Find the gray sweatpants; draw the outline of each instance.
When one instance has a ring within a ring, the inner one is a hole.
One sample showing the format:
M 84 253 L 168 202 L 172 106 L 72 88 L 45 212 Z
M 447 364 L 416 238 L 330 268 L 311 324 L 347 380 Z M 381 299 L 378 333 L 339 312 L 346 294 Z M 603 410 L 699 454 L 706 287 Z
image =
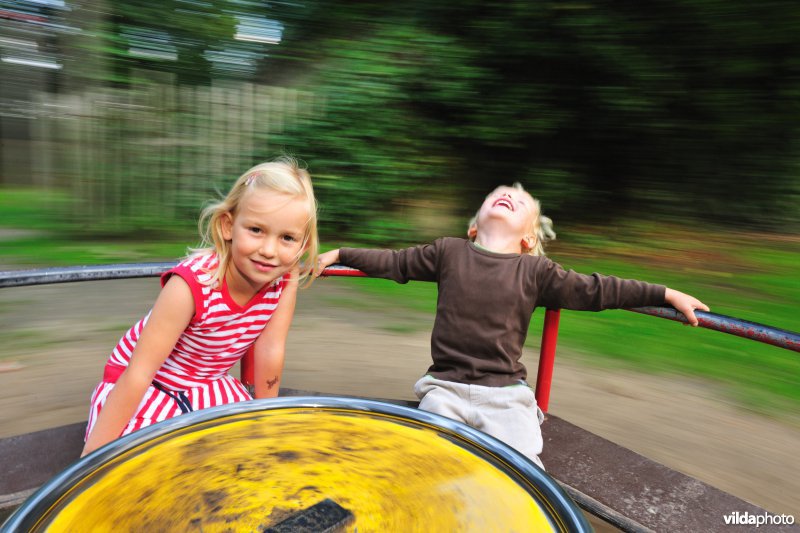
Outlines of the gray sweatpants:
M 466 424 L 484 432 L 504 442 L 517 450 L 543 468 L 545 468 L 538 456 L 542 452 L 543 442 L 540 426 L 544 418 L 542 411 L 538 408 L 533 390 L 529 386 L 520 384 L 504 387 L 491 387 L 446 381 L 426 375 L 415 384 L 414 390 L 420 401 L 419 408 L 423 410 L 444 416 Z

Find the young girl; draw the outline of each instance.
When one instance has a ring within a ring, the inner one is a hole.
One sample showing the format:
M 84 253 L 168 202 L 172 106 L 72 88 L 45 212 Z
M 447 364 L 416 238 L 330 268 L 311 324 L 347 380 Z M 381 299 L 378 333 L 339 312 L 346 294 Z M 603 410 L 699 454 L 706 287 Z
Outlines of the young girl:
M 309 175 L 288 157 L 276 161 L 255 166 L 239 177 L 224 200 L 205 209 L 199 222 L 204 246 L 161 277 L 162 290 L 149 314 L 139 321 L 123 336 L 106 363 L 103 379 L 93 392 L 83 456 L 122 435 L 185 412 L 234 402 L 252 399 L 242 383 L 227 373 L 255 342 L 255 397 L 276 397 L 283 368 L 285 342 L 294 311 L 298 282 L 311 283 L 310 268 L 299 268 L 301 257 L 306 257 L 305 265 L 313 265 L 318 252 L 316 203 Z
M 432 365 L 415 386 L 420 408 L 463 422 L 498 438 L 520 451 L 541 466 L 539 458 L 543 444 L 540 427 L 543 417 L 536 405 L 534 393 L 525 382 L 528 373 L 520 360 L 532 313 L 536 307 L 595 310 L 669 304 L 685 315 L 691 324 L 697 325 L 694 309 L 709 310 L 703 303 L 686 294 L 658 285 L 597 274 L 589 276 L 566 270 L 543 255 L 542 242 L 554 236 L 549 218 L 541 215 L 539 203 L 518 184 L 499 187 L 487 196 L 468 228 L 468 239 L 442 238 L 431 244 L 397 251 L 344 248 L 320 254 L 317 273 L 330 264 L 339 262 L 361 270 L 372 276 L 392 279 L 403 284 L 409 280 L 434 281 L 438 284 L 437 310 L 431 338 Z

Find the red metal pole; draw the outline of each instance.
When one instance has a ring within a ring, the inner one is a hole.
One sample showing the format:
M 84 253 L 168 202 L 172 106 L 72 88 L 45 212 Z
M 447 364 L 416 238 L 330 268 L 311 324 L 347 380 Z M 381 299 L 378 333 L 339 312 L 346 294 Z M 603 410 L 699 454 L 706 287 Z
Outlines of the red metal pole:
M 251 346 L 243 357 L 240 362 L 240 381 L 247 387 L 251 388 L 255 386 L 254 371 L 254 346 Z
M 550 392 L 553 372 L 560 314 L 560 310 L 554 310 L 548 309 L 545 314 L 540 352 L 540 356 L 535 391 L 535 395 L 538 406 L 545 413 L 548 409 Z
M 359 270 L 349 267 L 337 264 L 324 268 L 320 275 L 322 277 L 327 277 L 331 276 L 338 277 L 367 277 L 367 274 Z

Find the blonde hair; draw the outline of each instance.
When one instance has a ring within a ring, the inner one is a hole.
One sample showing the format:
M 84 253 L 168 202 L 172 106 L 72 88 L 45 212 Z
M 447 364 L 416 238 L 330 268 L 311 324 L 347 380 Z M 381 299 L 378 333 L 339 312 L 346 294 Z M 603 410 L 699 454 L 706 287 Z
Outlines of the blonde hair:
M 189 249 L 192 255 L 216 253 L 218 260 L 218 265 L 208 284 L 213 286 L 223 279 L 231 261 L 231 244 L 223 236 L 222 227 L 224 215 L 229 214 L 235 216 L 243 199 L 249 190 L 265 190 L 288 195 L 307 200 L 308 218 L 304 233 L 301 250 L 296 258 L 300 265 L 300 278 L 303 282 L 303 287 L 309 286 L 314 278 L 311 274 L 319 252 L 319 243 L 317 227 L 317 205 L 309 173 L 292 157 L 284 156 L 270 162 L 262 163 L 253 167 L 240 176 L 233 185 L 225 198 L 204 208 L 199 219 L 198 226 L 202 240 L 198 248 Z
M 533 203 L 532 209 L 533 213 L 531 225 L 529 232 L 535 239 L 534 245 L 527 250 L 527 254 L 535 256 L 545 256 L 544 246 L 545 242 L 556 239 L 556 234 L 553 228 L 553 223 L 550 218 L 541 214 L 541 206 L 539 200 L 529 194 L 519 182 L 516 182 L 510 187 L 528 195 L 531 199 Z M 468 235 L 471 228 L 476 227 L 479 210 L 468 222 Z M 475 241 L 475 236 L 469 236 L 470 241 Z

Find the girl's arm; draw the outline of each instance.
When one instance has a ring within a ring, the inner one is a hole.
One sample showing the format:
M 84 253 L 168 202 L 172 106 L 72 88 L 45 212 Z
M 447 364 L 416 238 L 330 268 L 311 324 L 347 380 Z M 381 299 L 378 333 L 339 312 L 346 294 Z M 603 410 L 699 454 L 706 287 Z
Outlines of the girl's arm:
M 171 352 L 180 336 L 189 324 L 195 312 L 195 304 L 189 285 L 179 276 L 173 275 L 163 288 L 154 305 L 147 323 L 142 331 L 132 355 L 129 365 L 117 381 L 109 395 L 87 440 L 81 455 L 85 455 L 118 437 L 135 412 L 155 374 Z
M 291 273 L 290 278 L 284 287 L 277 306 L 264 330 L 260 334 L 254 345 L 254 366 L 255 398 L 272 398 L 278 395 L 284 362 L 286 341 L 294 313 L 298 287 L 299 271 L 295 268 Z

